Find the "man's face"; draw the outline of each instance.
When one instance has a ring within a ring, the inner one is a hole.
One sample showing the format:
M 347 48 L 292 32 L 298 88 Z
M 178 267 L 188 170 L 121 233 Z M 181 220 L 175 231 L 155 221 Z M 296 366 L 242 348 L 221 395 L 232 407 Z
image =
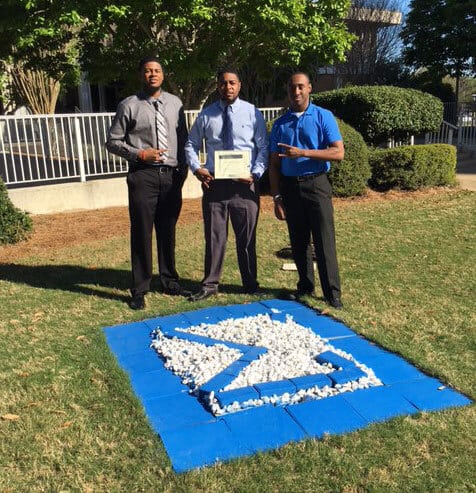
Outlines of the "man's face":
M 217 84 L 217 89 L 221 100 L 228 104 L 231 104 L 238 98 L 241 87 L 241 83 L 239 80 L 237 75 L 233 73 L 224 73 L 219 80 Z
M 302 74 L 297 74 L 292 76 L 288 84 L 288 94 L 290 102 L 291 108 L 298 111 L 304 111 L 309 104 L 310 95 L 312 90 L 312 87 L 309 80 L 306 75 Z
M 151 91 L 155 91 L 160 90 L 162 84 L 164 79 L 164 76 L 161 65 L 156 62 L 152 61 L 146 63 L 142 68 L 141 75 L 141 79 L 144 86 L 147 90 Z

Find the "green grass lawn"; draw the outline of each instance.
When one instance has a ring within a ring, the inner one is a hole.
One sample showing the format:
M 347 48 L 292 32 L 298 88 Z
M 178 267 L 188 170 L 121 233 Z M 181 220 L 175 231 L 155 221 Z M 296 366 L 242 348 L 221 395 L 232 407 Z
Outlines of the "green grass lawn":
M 233 244 L 229 243 L 221 295 L 196 304 L 155 292 L 148 295 L 146 312 L 132 312 L 126 305 L 130 268 L 128 237 L 88 245 L 65 249 L 44 258 L 11 259 L 11 264 L 0 264 L 0 492 L 156 492 L 353 492 L 368 491 L 449 492 L 476 491 L 475 406 L 394 419 L 347 435 L 292 444 L 278 450 L 178 476 L 174 474 L 159 438 L 152 432 L 139 403 L 106 344 L 101 327 L 140 319 L 191 310 L 214 304 L 230 304 L 257 300 L 239 293 L 239 276 Z M 359 333 L 406 358 L 411 363 L 475 399 L 475 227 L 476 193 L 457 191 L 444 191 L 434 194 L 410 196 L 401 200 L 353 201 L 339 203 L 336 209 L 337 237 L 345 310 L 333 313 Z M 272 298 L 283 288 L 295 287 L 296 273 L 281 270 L 282 261 L 275 252 L 288 245 L 286 226 L 267 213 L 261 214 L 258 235 L 260 282 Z M 186 287 L 196 289 L 202 276 L 203 248 L 201 220 L 178 230 L 178 267 Z M 322 310 L 327 306 L 321 300 L 308 300 L 312 306 Z

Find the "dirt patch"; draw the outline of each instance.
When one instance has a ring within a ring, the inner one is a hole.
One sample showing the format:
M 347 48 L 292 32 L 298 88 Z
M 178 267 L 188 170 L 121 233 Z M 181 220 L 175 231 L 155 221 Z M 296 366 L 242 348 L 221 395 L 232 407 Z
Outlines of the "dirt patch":
M 23 257 L 32 256 L 42 257 L 50 256 L 53 251 L 67 247 L 83 244 L 90 244 L 112 238 L 125 236 L 129 234 L 129 219 L 127 207 L 116 207 L 107 209 L 81 211 L 47 215 L 33 215 L 34 231 L 31 237 L 27 240 L 14 245 L 0 246 L 0 263 L 7 263 Z M 365 196 L 347 199 L 335 199 L 335 208 L 351 206 L 356 203 L 393 200 L 414 199 L 423 196 L 440 194 L 445 192 L 449 189 L 440 188 L 414 192 L 391 191 L 384 193 L 380 193 L 369 190 Z M 201 220 L 201 199 L 185 199 L 178 224 L 187 224 Z M 264 196 L 261 201 L 261 212 L 265 214 L 271 214 L 273 210 L 272 197 Z

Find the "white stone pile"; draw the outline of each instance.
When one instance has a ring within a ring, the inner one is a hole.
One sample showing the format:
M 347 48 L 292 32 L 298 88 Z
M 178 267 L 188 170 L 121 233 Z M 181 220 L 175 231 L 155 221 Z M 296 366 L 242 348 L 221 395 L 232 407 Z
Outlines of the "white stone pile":
M 382 385 L 371 369 L 361 364 L 350 355 L 333 347 L 327 340 L 320 337 L 311 330 L 296 323 L 290 315 L 286 315 L 285 321 L 273 320 L 267 313 L 254 316 L 235 319 L 231 318 L 215 324 L 201 324 L 177 331 L 193 334 L 244 345 L 265 347 L 267 351 L 243 369 L 234 380 L 219 391 L 227 391 L 266 382 L 278 381 L 306 375 L 326 374 L 336 370 L 330 365 L 317 363 L 316 358 L 322 352 L 331 351 L 350 361 L 366 373 L 366 377 L 341 385 L 302 389 L 292 394 L 288 393 L 239 402 L 234 402 L 227 406 L 221 407 L 213 392 L 209 393 L 208 406 L 215 415 L 238 411 L 242 409 L 269 404 L 279 405 L 294 404 L 311 399 L 317 399 L 372 386 Z M 165 337 L 158 328 L 152 345 L 165 360 L 165 366 L 183 379 L 183 383 L 195 390 L 242 356 L 241 352 L 221 344 L 211 346 L 179 339 Z
M 163 366 L 182 378 L 182 382 L 193 390 L 207 382 L 213 376 L 219 373 L 240 357 L 242 353 L 236 349 L 232 349 L 222 344 L 218 344 L 213 346 L 208 346 L 204 344 L 183 340 L 175 337 L 171 338 L 165 336 L 159 329 L 154 332 L 154 339 L 151 345 L 161 356 L 165 361 Z

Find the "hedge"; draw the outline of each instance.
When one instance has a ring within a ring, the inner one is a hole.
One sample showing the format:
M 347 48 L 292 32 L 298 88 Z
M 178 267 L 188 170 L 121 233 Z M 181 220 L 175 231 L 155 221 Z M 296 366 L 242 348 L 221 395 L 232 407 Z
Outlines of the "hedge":
M 26 213 L 21 211 L 14 206 L 10 199 L 4 182 L 0 178 L 0 244 L 15 243 L 27 238 L 32 230 L 32 220 Z
M 443 115 L 443 104 L 439 99 L 429 94 L 417 90 L 388 86 L 358 86 L 329 91 L 313 95 L 313 102 L 318 105 L 329 109 L 337 116 L 360 132 L 367 143 L 373 145 L 378 145 L 384 143 L 390 138 L 401 140 L 407 139 L 410 135 L 416 135 L 427 132 L 439 130 Z
M 343 139 L 345 150 L 344 160 L 331 163 L 331 169 L 328 174 L 333 190 L 333 195 L 340 197 L 349 197 L 363 194 L 366 188 L 371 172 L 369 162 L 369 154 L 367 146 L 361 134 L 349 125 L 338 118 L 338 123 Z
M 455 171 L 456 167 L 456 147 L 445 144 L 429 144 L 427 145 L 405 146 L 382 150 L 375 150 L 370 154 L 369 159 L 372 172 L 372 176 L 369 183 L 371 187 L 380 190 L 387 190 L 393 188 L 412 190 L 435 186 L 454 185 L 456 181 Z

